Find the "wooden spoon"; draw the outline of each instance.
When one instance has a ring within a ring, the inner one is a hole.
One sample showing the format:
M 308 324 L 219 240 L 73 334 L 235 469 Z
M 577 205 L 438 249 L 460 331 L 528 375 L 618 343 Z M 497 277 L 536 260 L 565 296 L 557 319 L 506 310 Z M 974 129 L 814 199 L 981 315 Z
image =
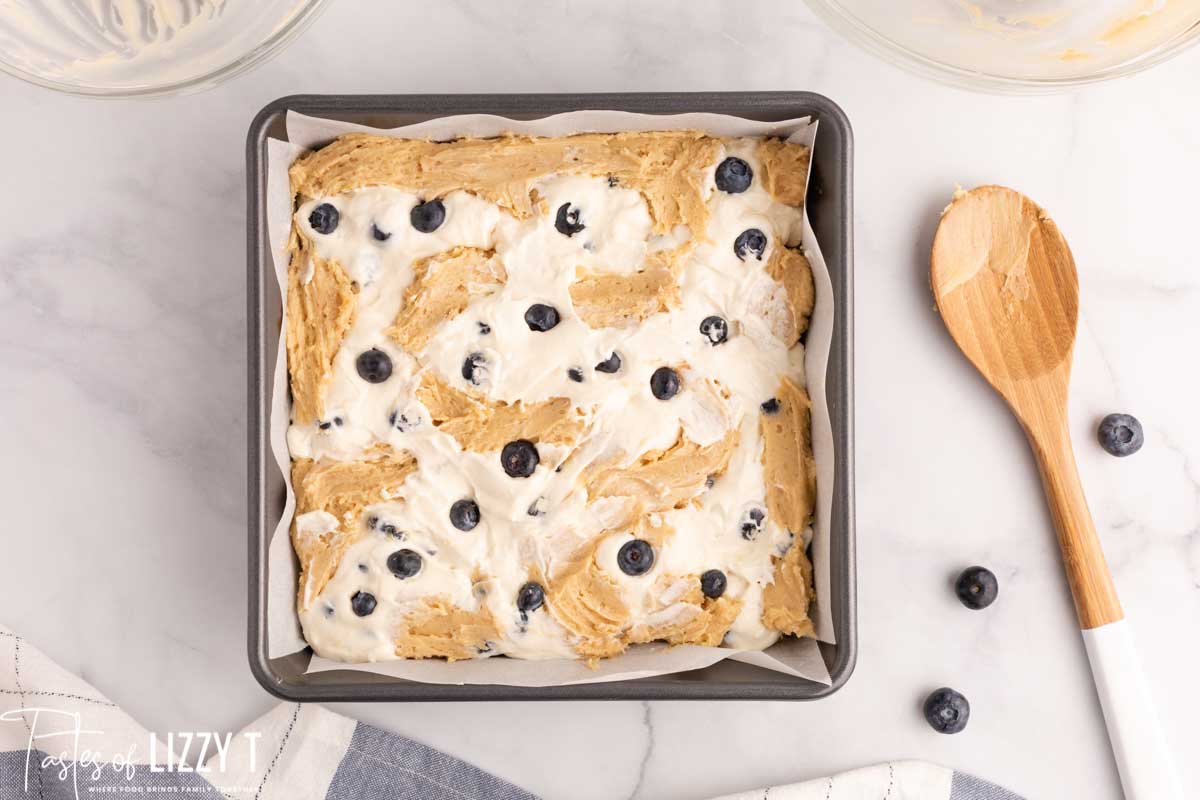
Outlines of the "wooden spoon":
M 1092 520 L 1076 468 L 1067 422 L 1067 395 L 1078 312 L 1078 281 L 1072 254 L 1057 227 L 1041 208 L 1019 192 L 999 186 L 986 186 L 958 193 L 943 215 L 933 243 L 931 263 L 932 286 L 938 310 L 959 348 L 1009 405 L 1023 427 L 1034 452 L 1057 532 L 1064 564 L 1126 797 L 1130 800 L 1167 800 L 1181 796 L 1169 751 L 1162 736 L 1137 655 Z

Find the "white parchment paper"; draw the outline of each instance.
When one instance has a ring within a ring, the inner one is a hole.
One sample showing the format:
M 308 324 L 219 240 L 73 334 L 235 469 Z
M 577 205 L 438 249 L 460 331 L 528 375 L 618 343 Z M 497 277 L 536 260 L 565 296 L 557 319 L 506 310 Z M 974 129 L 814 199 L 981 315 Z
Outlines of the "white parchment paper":
M 552 137 L 585 132 L 697 129 L 719 136 L 776 136 L 813 147 L 817 123 L 805 118 L 766 123 L 717 114 L 652 115 L 610 111 L 577 111 L 525 122 L 491 115 L 458 115 L 388 130 L 288 113 L 286 141 L 268 140 L 268 233 L 281 294 L 286 292 L 287 252 L 293 205 L 287 170 L 298 155 L 348 132 L 383 133 L 400 137 L 445 140 L 463 136 L 488 137 L 508 132 Z M 829 685 L 830 677 L 815 640 L 788 637 L 762 652 L 690 645 L 671 648 L 663 644 L 639 645 L 592 668 L 573 660 L 526 661 L 501 657 L 457 662 L 406 660 L 350 665 L 313 656 L 307 671 L 357 670 L 426 683 L 543 686 L 623 680 L 701 669 L 727 658 Z M 834 629 L 830 612 L 829 537 L 834 468 L 833 437 L 825 394 L 826 371 L 832 338 L 834 313 L 832 288 L 828 271 L 805 210 L 802 244 L 814 272 L 815 307 L 807 336 L 806 381 L 812 400 L 812 441 L 817 470 L 817 500 L 812 549 L 816 598 L 811 611 L 818 640 L 834 642 Z M 295 505 L 286 440 L 289 417 L 285 341 L 281 336 L 275 371 L 270 418 L 271 450 L 287 484 L 287 500 L 269 547 L 267 609 L 268 657 L 275 658 L 306 649 L 295 607 L 298 567 L 288 533 Z

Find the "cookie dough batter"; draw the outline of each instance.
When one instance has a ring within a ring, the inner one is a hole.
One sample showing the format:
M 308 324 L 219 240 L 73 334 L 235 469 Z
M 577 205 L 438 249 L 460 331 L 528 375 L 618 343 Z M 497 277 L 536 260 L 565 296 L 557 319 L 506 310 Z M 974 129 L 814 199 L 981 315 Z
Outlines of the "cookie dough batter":
M 306 638 L 319 655 L 350 662 L 407 658 L 605 658 L 647 641 L 763 649 L 782 635 L 811 635 L 812 575 L 807 553 L 815 490 L 801 342 L 815 301 L 810 267 L 799 246 L 809 155 L 807 148 L 773 139 L 721 139 L 687 131 L 429 142 L 355 133 L 297 159 L 290 173 L 296 208 L 290 245 L 286 331 L 292 410 L 288 435 L 297 505 L 291 536 L 302 567 L 298 605 Z

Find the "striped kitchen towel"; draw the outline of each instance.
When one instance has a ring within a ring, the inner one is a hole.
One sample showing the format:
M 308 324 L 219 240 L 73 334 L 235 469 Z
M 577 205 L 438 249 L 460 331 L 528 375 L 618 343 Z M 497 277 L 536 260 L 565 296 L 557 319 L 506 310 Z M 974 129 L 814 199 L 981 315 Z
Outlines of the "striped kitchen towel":
M 418 800 L 524 800 L 534 795 L 460 760 L 416 742 L 355 721 L 313 705 L 282 704 L 240 732 L 227 735 L 172 733 L 165 742 L 145 729 L 87 683 L 59 667 L 21 637 L 0 626 L 0 800 L 75 800 L 106 794 L 128 794 L 151 798 L 184 796 L 206 800 L 365 800 L 407 798 Z M 894 762 L 799 784 L 758 789 L 723 800 L 954 800 L 1021 800 L 1016 795 L 960 773 L 922 762 Z

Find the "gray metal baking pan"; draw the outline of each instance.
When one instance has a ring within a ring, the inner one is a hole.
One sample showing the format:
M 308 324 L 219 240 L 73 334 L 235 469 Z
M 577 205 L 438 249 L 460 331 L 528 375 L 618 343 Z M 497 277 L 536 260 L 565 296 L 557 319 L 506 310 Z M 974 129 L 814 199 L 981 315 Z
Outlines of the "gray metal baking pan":
M 307 702 L 557 700 L 667 700 L 671 699 L 812 700 L 832 694 L 848 680 L 856 660 L 855 524 L 853 423 L 852 132 L 844 112 L 828 98 L 807 92 L 449 95 L 299 95 L 280 98 L 260 110 L 250 126 L 247 140 L 249 464 L 249 659 L 252 673 L 268 692 L 287 700 Z M 810 217 L 831 274 L 837 314 L 825 389 L 833 426 L 836 466 L 831 535 L 831 603 L 838 644 L 820 646 L 833 682 L 828 686 L 728 661 L 691 672 L 626 681 L 557 687 L 422 684 L 357 671 L 333 671 L 305 676 L 310 651 L 279 658 L 268 658 L 266 620 L 268 545 L 285 503 L 285 480 L 269 454 L 268 416 L 282 312 L 281 299 L 273 273 L 265 220 L 266 144 L 268 138 L 286 139 L 285 116 L 288 111 L 388 128 L 453 114 L 484 113 L 525 120 L 585 108 L 660 114 L 710 112 L 768 121 L 811 115 L 820 121 L 808 194 Z

